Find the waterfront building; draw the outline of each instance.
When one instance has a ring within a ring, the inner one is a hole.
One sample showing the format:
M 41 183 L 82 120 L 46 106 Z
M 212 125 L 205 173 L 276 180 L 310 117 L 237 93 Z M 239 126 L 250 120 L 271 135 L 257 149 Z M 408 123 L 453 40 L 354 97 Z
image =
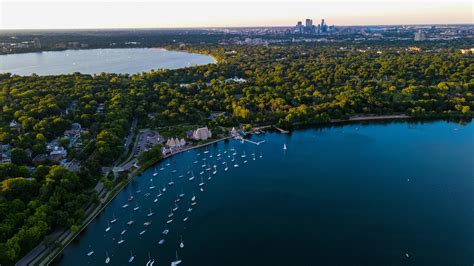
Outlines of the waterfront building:
M 207 140 L 207 139 L 212 137 L 212 134 L 210 130 L 206 127 L 196 129 L 193 133 L 193 139 L 198 140 Z

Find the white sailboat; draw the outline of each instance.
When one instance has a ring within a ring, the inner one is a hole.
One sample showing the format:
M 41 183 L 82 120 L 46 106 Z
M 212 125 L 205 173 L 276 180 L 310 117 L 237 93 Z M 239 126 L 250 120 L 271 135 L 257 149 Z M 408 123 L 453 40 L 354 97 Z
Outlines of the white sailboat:
M 259 158 L 263 158 L 263 154 L 261 153 L 260 152 Z
M 225 163 L 225 166 L 224 171 L 228 171 L 228 167 L 227 162 L 223 162 Z
M 193 193 L 193 197 L 192 195 L 191 201 L 195 201 L 196 199 L 194 192 Z
M 146 266 L 151 266 L 152 264 L 153 266 L 154 260 L 151 259 L 150 252 L 148 252 L 148 256 L 149 260 L 147 261 Z
M 106 252 L 106 257 L 105 262 L 106 264 L 110 263 L 110 258 L 107 251 Z
M 234 164 L 235 169 L 236 168 L 240 166 L 236 163 L 237 164 Z
M 157 243 L 160 245 L 164 244 L 165 240 L 163 239 L 162 239 Z
M 211 180 L 212 178 L 212 177 L 209 173 L 208 180 Z
M 236 161 L 235 160 L 235 155 L 232 155 L 231 163 L 232 162 Z
M 149 217 L 150 217 L 154 214 L 151 210 L 151 209 L 150 207 L 149 212 L 147 215 Z
M 122 208 L 127 208 L 129 206 L 126 202 L 126 204 L 122 205 Z
M 183 220 L 183 222 L 186 222 L 188 219 L 188 217 L 185 217 Z
M 255 162 L 256 159 L 256 157 L 255 153 L 252 153 L 252 158 Z
M 136 207 L 133 208 L 134 211 L 138 211 L 140 208 L 138 205 L 138 203 L 136 203 Z
M 166 188 L 164 184 L 162 190 L 164 192 L 166 192 Z
M 180 237 L 181 242 L 180 240 L 180 246 L 179 244 L 180 248 L 184 248 L 184 243 L 182 238 L 182 234 Z
M 151 183 L 151 186 L 148 188 L 151 190 L 155 188 L 154 183 L 153 185 L 153 181 L 154 180 L 150 179 Z
M 172 262 L 171 261 L 171 266 L 179 265 L 179 264 L 183 261 L 178 258 L 178 254 L 176 250 L 176 260 Z
M 113 214 L 112 220 L 109 222 L 112 224 L 116 222 L 118 220 L 115 218 L 115 214 Z
M 174 212 L 178 210 L 178 206 L 175 202 L 175 207 L 171 210 Z
M 190 181 L 194 180 L 195 177 L 193 172 L 190 173 L 192 174 L 191 177 L 190 176 L 188 180 Z
M 133 221 L 130 213 L 130 220 L 126 223 L 129 225 L 133 224 L 134 223 L 134 219 Z
M 179 193 L 179 198 L 183 198 L 185 195 L 183 190 L 182 188 L 180 195 Z
M 91 251 L 87 253 L 87 256 L 90 256 L 94 254 L 94 251 Z
M 139 235 L 143 235 L 146 231 L 147 230 L 142 230 L 139 234 Z
M 122 234 L 120 237 L 120 240 L 116 243 L 121 244 L 126 240 L 123 240 Z
M 285 143 L 283 146 L 283 150 L 287 150 L 287 147 Z
M 162 232 L 163 235 L 167 235 L 169 233 L 169 229 L 166 227 Z
M 155 170 L 153 174 L 154 177 L 158 175 L 158 173 L 156 168 L 155 166 Z
M 203 178 L 201 175 L 201 182 L 199 184 L 200 188 L 201 187 L 204 185 Z
M 133 261 L 135 257 L 130 249 L 130 257 L 128 261 L 129 263 L 133 262 Z
M 213 174 L 214 176 L 217 172 L 217 167 L 218 166 L 214 165 L 214 169 Z
M 110 224 L 111 223 L 107 222 L 108 226 L 105 230 L 105 232 L 106 232 L 110 231 L 111 227 L 110 228 Z
M 243 153 L 241 156 L 243 158 L 247 157 L 246 156 L 246 154 L 244 150 Z

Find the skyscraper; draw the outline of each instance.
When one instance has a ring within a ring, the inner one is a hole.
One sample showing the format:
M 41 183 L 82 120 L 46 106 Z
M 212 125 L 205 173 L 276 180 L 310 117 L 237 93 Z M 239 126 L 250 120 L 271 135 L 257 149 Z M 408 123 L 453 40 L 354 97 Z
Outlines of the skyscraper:
M 414 40 L 415 41 L 424 41 L 426 38 L 426 36 L 424 32 L 420 29 L 416 32 L 415 31 Z

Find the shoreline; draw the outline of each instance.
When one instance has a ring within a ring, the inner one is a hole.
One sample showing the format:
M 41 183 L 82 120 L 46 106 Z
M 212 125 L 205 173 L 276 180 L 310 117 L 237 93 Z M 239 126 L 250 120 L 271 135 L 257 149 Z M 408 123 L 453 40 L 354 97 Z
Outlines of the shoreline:
M 48 265 L 56 259 L 69 245 L 73 241 L 84 231 L 87 227 L 110 203 L 128 184 L 136 178 L 141 176 L 142 173 L 152 166 L 143 169 L 140 167 L 129 173 L 129 177 L 120 183 L 110 191 L 106 193 L 113 193 L 112 195 L 106 196 L 105 202 L 95 208 L 90 215 L 90 219 L 84 221 L 80 229 L 76 232 L 72 238 L 68 240 L 54 256 L 48 262 L 40 261 L 38 265 Z M 380 121 L 387 120 L 395 120 L 410 119 L 414 117 L 403 114 L 397 115 L 367 116 L 357 116 L 346 119 L 334 119 L 326 123 L 322 123 L 322 125 L 328 125 L 352 122 Z M 225 137 L 210 141 L 210 142 L 192 146 L 169 155 L 165 156 L 160 160 L 154 163 L 153 166 L 180 153 L 207 146 L 225 140 L 232 138 L 232 136 Z M 266 125 L 264 126 L 258 126 L 254 128 L 274 128 L 274 125 Z M 31 262 L 35 261 L 38 257 L 45 257 L 45 255 L 39 255 L 32 260 Z

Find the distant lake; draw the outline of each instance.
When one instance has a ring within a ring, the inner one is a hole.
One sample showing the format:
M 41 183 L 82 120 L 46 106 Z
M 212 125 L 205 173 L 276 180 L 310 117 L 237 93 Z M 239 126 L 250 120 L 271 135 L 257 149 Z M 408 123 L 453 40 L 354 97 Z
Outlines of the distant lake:
M 65 251 L 56 263 L 69 266 L 103 265 L 107 254 L 111 265 L 129 265 L 130 250 L 135 256 L 134 265 L 146 265 L 149 255 L 156 261 L 155 265 L 170 265 L 177 252 L 184 265 L 212 266 L 217 265 L 255 266 L 269 265 L 471 265 L 474 261 L 474 123 L 461 124 L 439 121 L 423 123 L 401 122 L 340 125 L 332 127 L 294 131 L 290 134 L 269 133 L 251 137 L 252 141 L 266 141 L 258 146 L 251 143 L 232 140 L 178 154 L 149 169 L 130 183 Z M 193 192 L 196 197 L 197 206 L 191 205 Z M 174 202 L 181 193 L 185 194 L 175 206 Z M 204 191 L 200 191 L 199 182 L 204 182 Z M 170 229 L 167 235 L 161 234 L 164 229 Z M 127 200 L 130 195 L 135 196 L 131 202 Z M 107 225 L 115 217 L 117 222 Z M 230 169 L 225 172 L 225 161 Z M 131 226 L 126 223 L 131 220 L 135 221 Z M 181 237 L 185 247 L 180 248 Z M 288 147 L 286 151 L 282 148 L 285 143 Z M 194 172 L 195 180 L 189 180 Z M 144 222 L 152 222 L 145 228 Z
M 86 74 L 95 74 L 103 72 L 116 73 L 125 73 L 134 74 L 155 69 L 174 69 L 198 65 L 202 65 L 215 63 L 214 59 L 207 55 L 185 52 L 171 51 L 160 48 L 127 48 L 125 49 L 97 49 L 52 51 L 20 54 L 0 55 L 0 73 L 8 72 L 20 75 L 30 75 L 34 73 L 41 75 L 50 75 L 69 74 L 75 72 L 80 72 Z

